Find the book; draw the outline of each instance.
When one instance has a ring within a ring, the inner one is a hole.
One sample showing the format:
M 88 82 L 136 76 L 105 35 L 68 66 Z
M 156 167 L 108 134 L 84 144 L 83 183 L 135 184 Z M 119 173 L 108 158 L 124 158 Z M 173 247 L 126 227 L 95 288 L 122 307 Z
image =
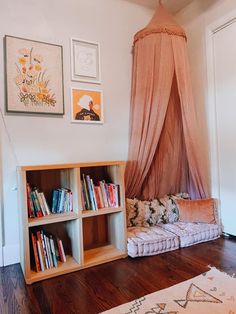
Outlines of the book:
M 47 254 L 46 245 L 44 239 L 43 229 L 42 231 L 41 229 L 40 234 L 41 238 L 41 242 L 43 250 L 43 255 L 46 268 L 47 269 L 51 268 L 49 267 L 49 263 Z
M 104 204 L 104 207 L 107 207 L 105 208 L 109 207 L 108 201 L 107 199 L 107 195 L 105 187 L 105 181 L 103 180 L 101 181 L 99 181 L 100 186 L 101 188 L 102 196 Z
M 62 262 L 66 262 L 66 258 L 63 245 L 62 241 L 59 239 L 57 239 L 57 243 L 60 257 L 60 261 Z
M 34 218 L 36 216 L 34 207 L 31 195 L 31 189 L 29 183 L 27 183 L 26 186 L 27 199 L 28 215 L 29 218 Z
M 31 232 L 31 237 L 32 245 L 33 249 L 34 257 L 36 272 L 39 272 L 41 270 L 39 258 L 37 244 L 36 236 Z
M 35 195 L 41 211 L 44 217 L 45 215 L 46 217 L 46 213 L 43 203 L 41 196 L 39 193 L 38 189 L 36 187 L 34 190 Z
M 43 192 L 38 193 L 40 194 L 43 204 L 46 214 L 49 215 L 51 214 L 49 207 L 46 200 L 45 196 Z
M 88 188 L 87 182 L 84 174 L 82 174 L 82 178 L 84 191 L 84 200 L 87 206 L 88 211 L 90 208 L 91 210 L 91 204 L 89 199 Z
M 88 189 L 88 193 L 91 207 L 90 209 L 95 210 L 96 210 L 95 204 L 94 201 L 93 191 L 92 189 L 90 176 L 88 175 L 86 175 L 86 180 Z
M 40 270 L 43 271 L 45 270 L 43 259 L 42 253 L 39 240 L 37 240 L 36 244 L 37 242 L 37 245 L 38 253 L 40 265 Z
M 89 206 L 87 198 L 85 188 L 86 190 L 85 184 L 84 186 L 84 182 L 85 181 L 81 180 L 81 192 L 82 204 L 82 208 L 85 210 L 89 210 Z
M 104 208 L 105 207 L 104 203 L 101 189 L 100 185 L 98 186 L 97 186 L 99 197 L 101 205 L 101 208 Z
M 31 190 L 31 195 L 34 206 L 36 210 L 36 216 L 38 217 L 42 217 L 43 215 L 39 202 L 37 198 L 36 192 L 33 190 Z
M 113 184 L 109 183 L 107 186 L 107 188 L 109 196 L 109 201 L 110 207 L 114 207 L 114 199 L 113 188 Z
M 59 191 L 60 190 L 57 189 L 53 190 L 52 195 L 52 213 L 56 213 L 57 211 L 58 201 L 59 195 Z
M 52 268 L 53 267 L 53 263 L 50 249 L 49 241 L 48 237 L 44 234 L 44 241 L 46 249 L 47 256 L 49 268 Z
M 53 262 L 53 266 L 55 267 L 58 267 L 57 257 L 56 253 L 54 240 L 52 235 L 48 236 L 50 237 L 49 241 L 50 243 L 51 253 Z
M 102 199 L 101 190 L 100 186 L 94 186 L 95 197 L 96 199 L 98 209 L 104 208 L 103 200 Z
M 64 212 L 65 198 L 66 190 L 62 188 L 60 188 L 59 191 L 59 197 L 57 209 L 57 212 L 60 213 Z
M 121 205 L 120 200 L 120 186 L 117 184 L 115 184 L 115 189 L 116 203 L 116 207 L 119 207 Z
M 94 203 L 95 209 L 96 210 L 98 210 L 98 207 L 96 197 L 94 188 L 93 179 L 92 178 L 90 179 L 91 183 L 92 195 Z

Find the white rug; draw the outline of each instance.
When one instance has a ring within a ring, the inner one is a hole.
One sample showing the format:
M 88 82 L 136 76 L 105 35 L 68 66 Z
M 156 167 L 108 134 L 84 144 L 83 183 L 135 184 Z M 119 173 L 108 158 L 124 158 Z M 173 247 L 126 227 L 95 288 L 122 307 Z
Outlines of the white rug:
M 236 278 L 233 278 L 213 267 L 211 270 L 205 273 L 186 281 L 168 288 L 145 296 L 133 301 L 114 308 L 110 310 L 103 312 L 103 314 L 178 314 L 184 313 L 199 314 L 236 314 Z

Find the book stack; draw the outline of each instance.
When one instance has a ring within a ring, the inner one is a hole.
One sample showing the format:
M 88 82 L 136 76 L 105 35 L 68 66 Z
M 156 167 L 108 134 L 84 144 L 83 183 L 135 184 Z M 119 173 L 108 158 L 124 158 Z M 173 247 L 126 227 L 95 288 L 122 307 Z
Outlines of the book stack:
M 52 213 L 58 213 L 73 212 L 73 206 L 72 191 L 68 189 L 64 188 L 61 188 L 53 190 L 52 197 Z
M 49 206 L 48 206 L 44 193 L 39 191 L 37 188 L 31 188 L 29 184 L 27 183 L 26 187 L 27 195 L 28 216 L 30 218 L 38 217 L 42 217 L 50 214 Z
M 50 269 L 54 267 L 58 267 L 58 262 L 66 262 L 66 258 L 62 241 L 60 239 L 56 238 L 51 234 L 46 233 L 42 230 L 39 230 L 35 232 L 31 232 L 31 241 L 32 245 L 35 268 L 37 272 L 44 271 L 47 269 Z
M 82 189 L 81 193 L 82 201 L 82 205 L 84 210 L 97 210 L 102 208 L 115 207 L 119 207 L 120 205 L 120 189 L 118 184 L 110 183 L 106 183 L 105 180 L 98 181 L 97 185 L 94 185 L 93 180 L 89 175 L 84 175 L 83 173 L 81 183 Z

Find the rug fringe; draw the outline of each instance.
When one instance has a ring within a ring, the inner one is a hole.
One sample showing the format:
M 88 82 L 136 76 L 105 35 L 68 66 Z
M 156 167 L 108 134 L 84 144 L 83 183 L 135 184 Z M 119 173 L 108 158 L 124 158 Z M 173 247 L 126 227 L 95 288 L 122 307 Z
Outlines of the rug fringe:
M 224 274 L 225 275 L 229 276 L 228 277 L 236 279 L 236 273 L 234 273 L 231 275 L 225 272 L 220 270 L 214 266 L 210 265 L 207 266 L 211 269 L 212 269 L 216 270 Z

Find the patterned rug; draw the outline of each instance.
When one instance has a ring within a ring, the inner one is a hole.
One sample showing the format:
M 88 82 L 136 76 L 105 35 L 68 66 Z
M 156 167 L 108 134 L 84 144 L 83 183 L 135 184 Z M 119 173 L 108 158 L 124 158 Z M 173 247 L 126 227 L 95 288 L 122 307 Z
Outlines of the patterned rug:
M 133 301 L 114 308 L 102 313 L 111 314 L 178 314 L 184 313 L 199 314 L 236 314 L 236 279 L 220 271 L 215 268 L 211 268 L 211 270 L 198 276 L 171 287 L 145 296 Z

